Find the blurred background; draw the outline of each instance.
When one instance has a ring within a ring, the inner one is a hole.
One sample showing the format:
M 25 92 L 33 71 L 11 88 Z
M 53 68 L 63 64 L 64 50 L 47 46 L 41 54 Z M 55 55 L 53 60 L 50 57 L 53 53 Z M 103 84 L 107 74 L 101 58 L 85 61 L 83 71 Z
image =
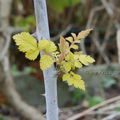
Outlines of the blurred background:
M 48 14 L 51 40 L 58 44 L 60 35 L 66 36 L 70 36 L 72 32 L 76 33 L 76 34 L 82 30 L 89 28 L 93 28 L 92 32 L 85 40 L 80 42 L 80 48 L 83 52 L 92 56 L 96 61 L 93 65 L 89 66 L 77 71 L 77 72 L 81 74 L 86 84 L 86 91 L 84 92 L 69 86 L 65 83 L 58 80 L 58 96 L 60 111 L 60 120 L 67 120 L 70 116 L 72 120 L 120 120 L 120 95 L 119 97 L 120 89 L 120 0 L 47 0 Z M 20 110 L 24 108 L 23 102 L 28 105 L 41 111 L 42 114 L 46 112 L 45 108 L 44 87 L 44 80 L 42 72 L 39 68 L 39 58 L 33 62 L 26 59 L 23 53 L 19 52 L 12 38 L 13 34 L 23 31 L 27 31 L 31 33 L 35 33 L 36 26 L 34 12 L 34 6 L 32 0 L 0 0 L 0 120 L 26 120 L 26 116 L 22 114 Z M 73 115 L 77 118 L 72 119 Z M 23 108 L 19 109 L 23 104 Z M 85 111 L 86 109 L 90 109 L 86 112 Z

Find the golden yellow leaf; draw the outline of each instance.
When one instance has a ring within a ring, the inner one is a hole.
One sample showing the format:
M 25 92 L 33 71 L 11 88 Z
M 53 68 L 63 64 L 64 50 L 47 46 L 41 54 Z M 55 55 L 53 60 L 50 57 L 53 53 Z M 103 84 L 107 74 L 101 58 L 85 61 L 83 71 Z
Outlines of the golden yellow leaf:
M 69 73 L 67 73 L 63 75 L 62 80 L 65 81 L 70 80 L 71 76 Z
M 73 42 L 73 38 L 71 37 L 66 37 L 68 38 L 64 38 L 71 43 Z
M 74 63 L 75 67 L 80 68 L 82 67 L 82 65 L 79 61 L 75 61 Z
M 13 38 L 15 42 L 18 47 L 18 49 L 22 52 L 26 53 L 26 57 L 31 60 L 32 60 L 36 59 L 39 54 L 39 50 L 37 46 L 37 40 L 31 35 L 27 32 L 21 32 L 23 33 L 19 33 L 13 36 Z
M 81 78 L 81 76 L 72 72 L 68 73 L 67 73 L 63 75 L 62 80 L 67 82 L 69 84 L 67 85 L 72 85 L 76 88 L 78 88 L 82 90 L 85 90 L 85 86 L 84 82 Z
M 75 49 L 76 51 L 78 49 L 78 45 L 74 45 L 76 44 L 72 45 L 71 44 L 71 48 Z
M 57 49 L 56 45 L 53 43 L 55 42 L 49 41 L 49 44 L 45 49 L 46 52 L 49 53 L 56 51 Z
M 65 60 L 69 61 L 73 61 L 74 59 L 74 55 L 71 51 L 69 54 L 65 56 Z
M 92 63 L 96 61 L 91 57 L 91 56 L 87 55 L 86 58 L 89 63 Z
M 71 34 L 73 37 L 75 41 L 77 37 L 75 33 L 71 33 Z
M 49 41 L 47 40 L 40 40 L 38 43 L 38 47 L 40 51 L 46 49 L 46 48 L 49 44 Z
M 89 55 L 85 55 L 81 54 L 79 57 L 80 62 L 85 65 L 90 65 L 88 64 L 92 63 L 96 61 L 91 57 Z
M 71 70 L 72 66 L 71 62 L 63 62 L 63 69 L 67 72 L 69 72 Z
M 40 40 L 38 44 L 38 47 L 40 51 L 43 50 L 48 53 L 50 53 L 56 51 L 57 49 L 56 45 L 54 44 L 55 43 L 49 40 Z
M 62 35 L 60 38 L 60 40 L 59 49 L 61 53 L 64 53 L 67 49 L 68 51 L 69 45 L 69 44 Z
M 43 55 L 40 60 L 40 68 L 43 70 L 45 70 L 49 68 L 53 65 L 54 61 L 51 56 L 47 55 Z
M 33 50 L 26 52 L 25 57 L 29 59 L 30 60 L 35 60 L 37 57 L 39 53 L 39 50 L 37 49 L 35 50 Z
M 31 35 L 27 32 L 22 32 L 20 33 L 19 33 L 13 36 L 13 38 L 17 46 L 19 46 L 19 50 L 23 52 L 30 51 L 28 50 L 33 50 L 37 48 L 37 40 Z
M 88 29 L 83 31 L 82 31 L 78 34 L 77 38 L 78 40 L 83 39 L 85 39 L 88 35 L 93 29 Z

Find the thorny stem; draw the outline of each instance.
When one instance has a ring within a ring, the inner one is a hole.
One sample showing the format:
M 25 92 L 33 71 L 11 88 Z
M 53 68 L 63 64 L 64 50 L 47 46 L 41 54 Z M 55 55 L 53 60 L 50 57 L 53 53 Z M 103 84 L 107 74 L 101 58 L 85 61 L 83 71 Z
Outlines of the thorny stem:
M 52 66 L 52 67 L 48 69 L 45 71 L 43 71 L 45 86 L 45 90 L 46 106 L 46 116 L 47 120 L 58 120 L 58 109 L 57 92 L 57 78 L 56 73 L 57 73 L 54 66 Z M 34 0 L 35 13 L 36 19 L 36 32 L 38 40 L 41 40 L 41 38 L 46 38 L 44 39 L 50 40 L 49 29 L 48 25 L 48 21 L 46 5 L 46 0 Z

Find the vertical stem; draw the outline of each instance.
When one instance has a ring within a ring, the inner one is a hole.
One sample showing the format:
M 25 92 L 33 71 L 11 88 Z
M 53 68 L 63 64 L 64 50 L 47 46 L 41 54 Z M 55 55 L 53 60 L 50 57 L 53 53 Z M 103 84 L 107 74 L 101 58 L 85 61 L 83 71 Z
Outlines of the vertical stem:
M 120 29 L 117 29 L 117 37 L 116 35 L 117 43 L 118 55 L 118 61 L 120 64 Z
M 0 26 L 2 29 L 6 29 L 9 25 L 9 19 L 8 19 L 10 14 L 11 8 L 11 6 L 12 0 L 0 0 Z
M 46 102 L 46 106 L 47 114 L 46 112 L 47 120 L 58 120 L 58 109 L 57 92 L 57 80 L 56 71 L 53 65 L 52 67 L 45 71 L 43 71 L 45 83 L 45 92 Z M 39 41 L 41 38 L 48 39 L 49 41 L 50 37 L 48 23 L 47 11 L 46 6 L 46 0 L 34 0 L 34 4 L 36 20 L 36 34 Z

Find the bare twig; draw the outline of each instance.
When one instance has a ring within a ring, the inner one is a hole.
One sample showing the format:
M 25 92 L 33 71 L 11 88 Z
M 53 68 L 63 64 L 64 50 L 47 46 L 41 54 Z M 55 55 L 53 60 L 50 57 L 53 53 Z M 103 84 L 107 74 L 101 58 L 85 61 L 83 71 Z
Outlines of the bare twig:
M 11 38 L 9 34 L 6 34 L 8 35 L 4 35 L 6 36 L 5 41 L 6 41 L 4 47 L 1 52 L 0 55 L 0 61 L 3 60 L 3 59 L 6 55 L 8 51 L 10 44 L 10 42 Z
M 116 101 L 119 100 L 120 100 L 120 96 L 119 96 L 112 98 L 105 101 L 101 103 L 86 110 L 71 117 L 66 120 L 75 120 L 84 116 L 92 111 L 93 111 L 106 105 Z
M 70 29 L 71 31 L 72 25 L 69 25 L 67 28 L 60 33 L 54 37 L 51 37 L 51 40 L 54 41 L 58 40 L 60 36 L 63 36 L 67 34 L 68 31 L 69 33 Z
M 106 40 L 104 42 L 101 46 L 98 41 L 98 36 L 96 39 L 95 35 L 96 37 L 96 32 L 93 38 L 92 36 L 93 40 L 93 41 L 97 48 L 99 52 L 107 64 L 111 63 L 110 62 L 110 61 L 104 52 L 105 46 L 108 40 L 109 39 L 104 39 Z M 87 23 L 86 28 L 94 27 L 92 25 L 92 23 L 93 19 L 96 13 L 104 9 L 104 8 L 103 4 L 102 6 L 99 6 L 92 9 Z M 108 38 L 109 34 L 108 34 L 104 37 L 107 37 Z M 81 43 L 83 44 L 83 42 Z M 82 45 L 82 46 L 83 46 L 84 45 Z
M 0 50 L 0 62 L 2 60 L 7 53 L 10 45 L 11 37 L 12 33 L 16 32 L 20 32 L 24 29 L 18 28 L 8 27 L 7 31 L 6 29 L 4 33 L 4 29 L 1 29 L 0 32 L 3 33 L 3 38 L 5 42 L 4 41 L 5 45 L 4 44 L 1 52 Z
M 117 113 L 114 113 L 110 115 L 109 115 L 101 120 L 114 120 L 120 118 L 120 112 L 115 112 Z
M 93 8 L 90 13 L 86 27 L 86 29 L 89 28 L 93 27 L 92 25 L 91 27 L 93 19 L 95 14 L 97 14 L 95 13 L 104 9 L 104 7 L 103 6 L 99 6 L 94 8 Z M 80 43 L 80 47 L 84 54 L 85 53 L 86 55 L 86 52 L 84 40 L 83 39 Z
M 104 38 L 104 41 L 102 45 L 101 44 L 101 49 L 103 49 L 103 51 L 104 51 L 107 43 L 109 39 L 111 34 L 112 34 L 112 32 L 111 28 L 113 24 L 111 23 L 113 22 L 112 19 L 110 19 L 108 24 Z
M 9 101 L 11 105 L 12 104 L 21 115 L 29 120 L 44 120 L 43 116 L 40 113 L 40 112 L 33 107 L 30 106 L 23 101 L 17 92 L 15 88 L 15 83 L 14 85 L 13 79 L 10 72 L 10 65 L 8 56 L 5 56 L 3 61 L 2 63 L 5 76 L 4 82 L 3 80 L 2 83 L 2 88 L 1 88 L 3 92 L 6 96 L 6 97 Z
M 9 34 L 21 32 L 23 31 L 23 28 L 17 27 L 13 27 L 9 26 L 7 29 Z
M 118 60 L 120 64 L 120 43 L 119 38 L 120 40 L 119 36 L 120 32 L 119 33 L 120 29 L 120 26 L 119 19 L 114 17 L 116 16 L 114 15 L 118 14 L 114 12 L 113 7 L 111 7 L 111 4 L 105 0 L 101 0 L 101 1 L 105 8 L 108 14 L 111 18 L 114 18 L 114 23 L 117 29 L 117 40 L 118 54 Z
M 113 15 L 114 14 L 112 9 L 109 3 L 105 0 L 101 0 L 105 8 L 110 16 L 112 17 Z
M 117 103 L 113 103 L 108 106 L 106 106 L 102 108 L 101 108 L 97 111 L 101 112 L 104 112 L 112 110 L 120 106 L 120 101 Z
M 107 56 L 103 50 L 104 49 L 101 49 L 100 43 L 98 41 L 98 37 L 97 32 L 94 31 L 94 36 L 92 37 L 93 39 L 93 41 L 96 46 L 96 47 L 98 50 L 100 54 L 103 58 L 106 63 L 109 64 L 110 62 L 109 58 Z
M 101 111 L 93 111 L 85 115 L 109 115 L 117 112 L 115 111 L 105 111 L 107 112 Z
M 109 16 L 112 18 L 116 15 L 115 14 L 110 4 L 110 3 L 105 0 L 101 0 L 101 1 L 105 8 Z M 118 21 L 120 20 L 114 19 L 114 23 L 117 29 L 119 29 L 120 27 L 120 25 Z
M 103 6 L 98 6 L 92 9 L 90 13 L 86 27 L 87 28 L 93 27 L 92 26 L 91 27 L 92 23 L 94 17 L 96 13 L 102 10 L 104 10 L 104 6 L 102 5 Z

